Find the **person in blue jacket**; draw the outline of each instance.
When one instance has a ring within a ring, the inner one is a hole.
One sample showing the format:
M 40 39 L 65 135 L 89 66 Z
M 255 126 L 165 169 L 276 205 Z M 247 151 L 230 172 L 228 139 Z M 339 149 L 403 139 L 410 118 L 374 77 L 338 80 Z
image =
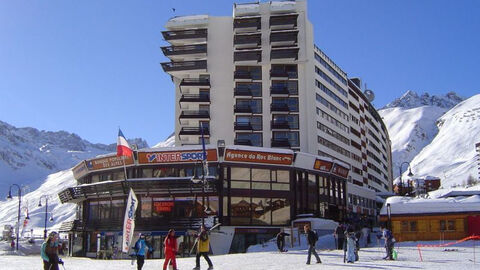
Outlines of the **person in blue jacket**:
M 137 270 L 141 270 L 144 264 L 145 256 L 147 251 L 149 252 L 153 252 L 153 250 L 151 246 L 147 242 L 145 238 L 145 234 L 140 234 L 139 238 L 135 244 L 134 249 L 136 253 L 137 261 Z
M 43 261 L 43 266 L 44 270 L 57 270 L 59 269 L 58 264 L 62 264 L 63 266 L 63 262 L 58 256 L 58 246 L 59 242 L 58 237 L 58 233 L 54 232 L 51 232 L 48 237 L 42 245 L 41 248 L 41 257 Z

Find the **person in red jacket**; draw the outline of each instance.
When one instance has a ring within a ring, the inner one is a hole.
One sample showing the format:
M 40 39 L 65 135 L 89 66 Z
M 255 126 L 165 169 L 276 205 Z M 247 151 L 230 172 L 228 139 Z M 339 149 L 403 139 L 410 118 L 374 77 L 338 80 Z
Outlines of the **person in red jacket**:
M 175 235 L 175 231 L 172 229 L 170 229 L 166 237 L 164 242 L 165 250 L 165 259 L 163 267 L 163 270 L 166 270 L 170 260 L 174 270 L 177 270 L 176 263 L 177 243 Z

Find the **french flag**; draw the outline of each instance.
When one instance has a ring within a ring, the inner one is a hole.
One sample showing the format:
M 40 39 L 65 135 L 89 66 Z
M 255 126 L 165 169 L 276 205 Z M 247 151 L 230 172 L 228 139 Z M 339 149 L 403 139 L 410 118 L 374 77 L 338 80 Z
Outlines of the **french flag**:
M 119 129 L 118 137 L 117 142 L 117 156 L 124 156 L 131 157 L 133 153 L 133 152 L 123 134 L 121 130 Z

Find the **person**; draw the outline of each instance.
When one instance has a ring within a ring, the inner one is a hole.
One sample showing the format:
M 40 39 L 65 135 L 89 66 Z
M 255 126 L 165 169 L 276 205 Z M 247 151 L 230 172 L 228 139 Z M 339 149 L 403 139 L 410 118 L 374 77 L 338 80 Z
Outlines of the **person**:
M 15 243 L 14 239 L 12 239 L 10 244 L 12 252 L 14 249 L 15 251 Z
M 163 270 L 167 270 L 168 265 L 170 261 L 172 265 L 174 270 L 177 270 L 176 261 L 177 246 L 177 242 L 174 229 L 170 229 L 164 241 L 165 251 L 165 259 L 163 267 Z
M 58 256 L 58 245 L 59 247 L 58 234 L 55 232 L 51 232 L 47 238 L 44 242 L 41 247 L 41 257 L 43 261 L 43 266 L 44 270 L 59 270 L 58 264 L 62 264 L 63 266 L 63 262 Z
M 145 258 L 147 251 L 152 252 L 152 248 L 148 243 L 145 238 L 145 234 L 140 234 L 140 236 L 136 243 L 135 242 L 134 249 L 136 254 L 137 262 L 137 270 L 141 270 L 144 264 Z
M 306 264 L 310 264 L 310 261 L 312 253 L 313 253 L 317 261 L 317 263 L 321 263 L 321 260 L 315 249 L 315 245 L 318 238 L 317 234 L 312 230 L 311 229 L 309 224 L 308 224 L 304 226 L 304 230 L 307 235 L 308 245 L 309 243 L 308 255 Z
M 339 250 L 343 250 L 343 245 L 344 241 L 345 227 L 342 223 L 339 223 L 337 227 L 336 227 L 334 232 L 334 236 L 336 240 L 337 249 Z
M 393 240 L 393 236 L 390 230 L 389 230 L 382 225 L 381 228 L 382 232 L 382 236 L 385 240 L 385 246 L 384 244 L 386 251 L 386 255 L 383 259 L 393 260 L 393 247 L 394 245 Z
M 278 250 L 281 252 L 286 252 L 285 248 L 284 250 L 285 242 L 285 236 L 287 236 L 291 235 L 282 231 L 280 231 L 276 236 Z
M 353 263 L 358 260 L 356 254 L 355 255 L 356 245 L 356 240 L 355 233 L 353 232 L 348 232 L 346 235 L 346 259 L 347 263 Z
M 196 242 L 197 249 L 196 258 L 196 266 L 192 269 L 195 270 L 199 270 L 200 268 L 200 256 L 203 256 L 207 262 L 209 266 L 206 270 L 211 270 L 213 269 L 213 265 L 208 255 L 209 251 L 209 239 L 208 232 L 203 224 L 201 227 L 200 233 L 197 237 Z

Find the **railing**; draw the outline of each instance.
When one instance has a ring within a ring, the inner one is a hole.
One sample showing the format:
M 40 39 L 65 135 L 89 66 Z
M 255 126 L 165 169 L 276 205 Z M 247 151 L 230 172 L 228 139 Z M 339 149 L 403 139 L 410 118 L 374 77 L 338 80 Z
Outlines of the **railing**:
M 191 54 L 195 54 L 206 53 L 207 51 L 207 45 L 205 44 L 201 44 L 199 45 L 176 46 L 172 46 L 164 47 L 161 48 L 165 56 L 182 55 Z
M 253 113 L 253 108 L 251 106 L 241 105 L 234 105 L 234 112 L 237 113 Z
M 253 28 L 260 29 L 261 27 L 261 18 L 259 17 L 255 18 L 240 18 L 234 19 L 233 28 Z
M 210 80 L 206 78 L 185 78 L 181 80 L 180 86 L 210 86 Z
M 234 142 L 235 145 L 243 145 L 252 146 L 252 141 L 248 139 L 235 139 Z
M 296 44 L 298 41 L 298 37 L 297 39 L 298 33 L 298 31 L 293 31 L 289 32 L 272 32 L 270 35 L 270 42 L 277 42 L 294 41 Z
M 186 111 L 182 111 L 180 115 L 180 118 L 210 118 L 210 116 L 209 111 L 205 110 L 184 110 Z
M 289 59 L 293 59 L 297 60 L 298 58 L 298 53 L 299 49 L 297 48 L 292 48 L 290 49 L 281 49 L 271 50 L 271 59 L 283 59 L 287 58 Z
M 201 127 L 182 127 L 179 133 L 179 135 L 201 135 L 202 133 Z M 207 127 L 203 127 L 203 134 L 206 135 L 210 135 L 209 128 Z
M 210 102 L 210 96 L 207 94 L 183 94 L 180 99 L 180 102 Z
M 277 85 L 275 86 L 271 86 L 271 94 L 288 94 L 290 93 L 288 87 L 288 86 L 284 85 L 286 86 Z
M 239 45 L 252 44 L 261 45 L 261 34 L 257 34 L 253 35 L 235 35 L 234 38 L 234 45 Z
M 279 111 L 281 112 L 290 111 L 290 109 L 288 105 L 289 104 L 283 103 L 272 103 L 271 106 L 271 111 Z
M 276 138 L 278 139 L 272 139 L 271 142 L 271 147 L 291 147 L 291 145 L 288 139 L 280 138 Z
M 251 123 L 243 122 L 235 122 L 234 125 L 234 129 L 237 130 L 253 130 L 253 125 L 252 127 Z
M 234 79 L 244 79 L 257 80 L 261 80 L 261 73 L 257 74 L 253 73 L 249 71 L 239 70 L 235 71 L 234 72 Z
M 247 51 L 243 52 L 234 52 L 234 61 L 252 61 L 261 62 L 262 60 L 262 55 L 261 51 Z
M 275 16 L 271 16 L 269 20 L 270 27 L 275 26 L 293 25 L 295 28 L 297 25 L 297 20 L 298 14 L 294 14 L 290 15 L 285 15 Z
M 278 121 L 271 121 L 271 129 L 291 129 L 291 127 L 288 121 L 280 121 L 276 120 Z
M 162 32 L 162 34 L 165 40 L 173 40 L 188 39 L 207 38 L 207 29 L 193 29 L 189 30 L 171 31 L 166 31 Z
M 205 60 L 201 60 L 199 61 L 192 61 L 174 62 L 162 63 L 161 65 L 165 72 L 174 71 L 193 70 L 202 69 L 206 69 L 207 67 L 207 61 Z
M 242 88 L 236 87 L 234 90 L 234 96 L 251 96 L 253 95 L 252 91 L 248 88 Z
M 270 72 L 270 77 L 283 78 L 298 78 L 298 73 L 296 72 L 289 71 L 277 69 L 271 69 Z

